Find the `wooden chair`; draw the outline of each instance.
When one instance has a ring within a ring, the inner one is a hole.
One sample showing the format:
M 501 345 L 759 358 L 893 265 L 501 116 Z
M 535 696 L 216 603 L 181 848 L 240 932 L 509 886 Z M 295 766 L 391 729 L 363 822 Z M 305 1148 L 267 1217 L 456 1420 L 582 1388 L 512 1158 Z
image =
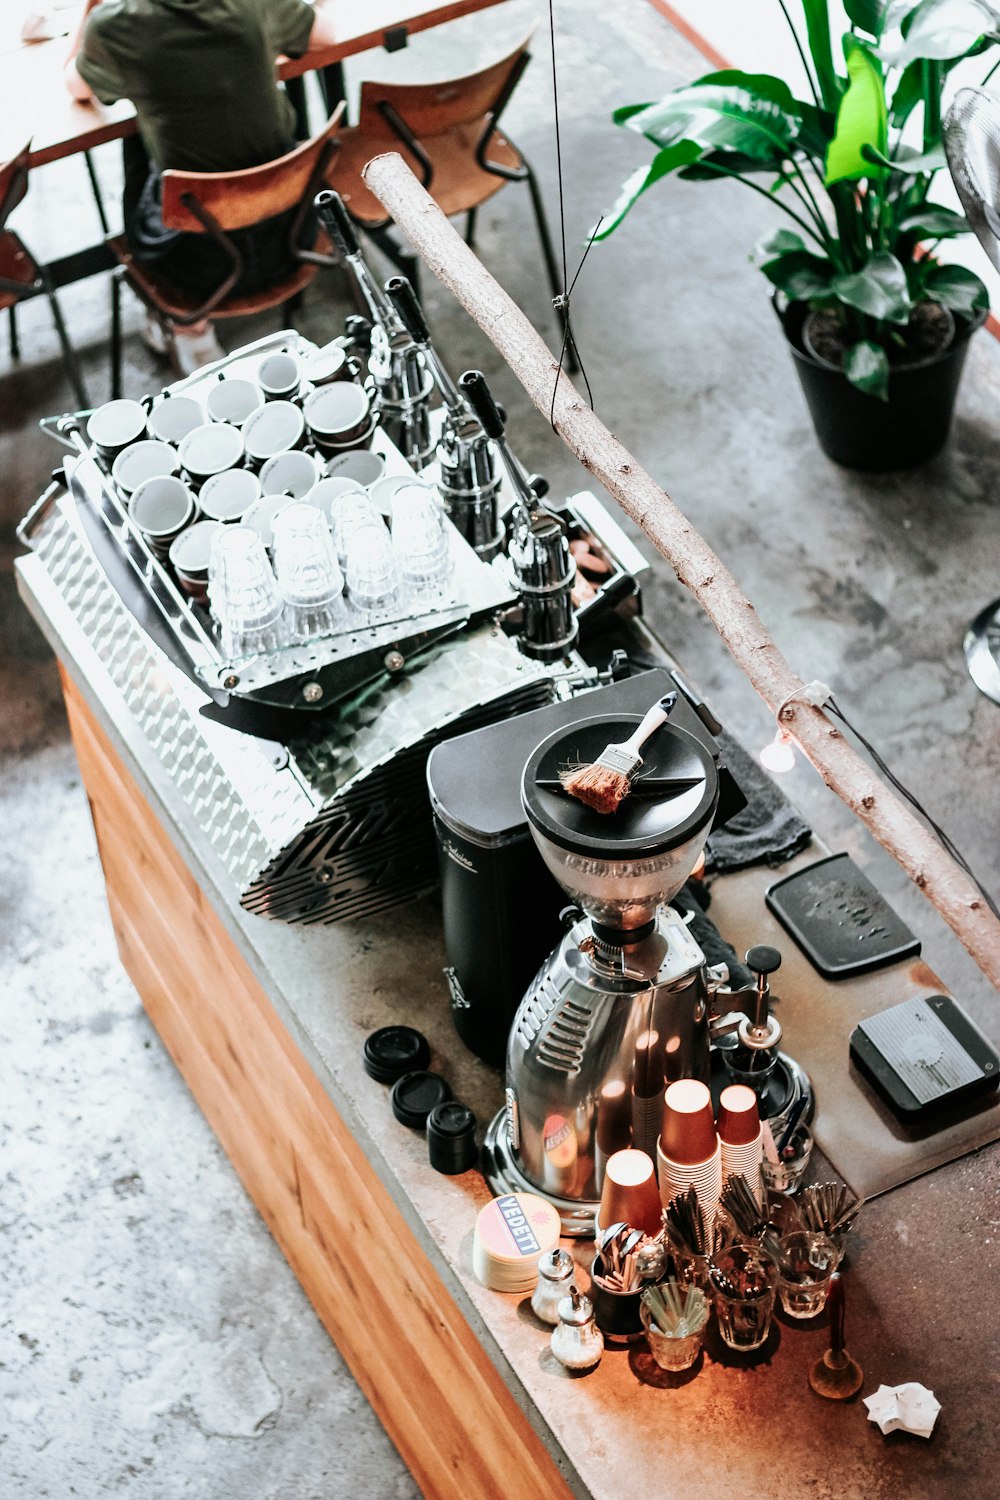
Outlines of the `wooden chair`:
M 511 55 L 477 73 L 433 84 L 390 84 L 367 81 L 361 85 L 358 125 L 342 131 L 329 185 L 340 194 L 352 218 L 418 288 L 416 260 L 385 232 L 392 222 L 363 180 L 362 170 L 373 157 L 385 151 L 399 151 L 447 217 L 466 215 L 466 241 L 473 245 L 477 209 L 511 181 L 528 183 L 542 253 L 555 302 L 563 291 L 539 185 L 529 164 L 498 123 L 530 60 L 530 35 Z M 567 366 L 572 371 L 578 368 L 570 338 L 567 349 Z M 565 332 L 565 311 L 558 301 L 559 316 Z
M 70 341 L 48 269 L 36 261 L 18 235 L 6 226 L 8 218 L 26 195 L 29 176 L 29 146 L 27 145 L 14 158 L 0 165 L 0 310 L 8 309 L 11 355 L 14 360 L 20 359 L 20 343 L 17 324 L 17 307 L 22 300 L 42 294 L 47 296 L 62 351 L 63 360 L 79 410 L 88 409 L 89 402 L 76 354 Z
M 207 297 L 195 298 L 157 275 L 156 267 L 136 263 L 124 234 L 110 237 L 106 242 L 119 263 L 112 275 L 112 396 L 121 394 L 121 319 L 120 286 L 123 278 L 162 327 L 166 343 L 174 355 L 173 326 L 189 326 L 207 319 L 242 317 L 294 303 L 315 276 L 319 266 L 336 264 L 322 234 L 310 249 L 299 242 L 316 193 L 325 185 L 331 159 L 337 147 L 335 135 L 344 107 L 342 102 L 319 134 L 282 157 L 256 167 L 225 173 L 194 173 L 167 169 L 162 178 L 162 218 L 165 228 L 208 236 L 227 256 L 228 270 L 218 287 Z M 243 294 L 237 289 L 244 262 L 229 234 L 294 209 L 287 248 L 295 269 L 263 290 Z

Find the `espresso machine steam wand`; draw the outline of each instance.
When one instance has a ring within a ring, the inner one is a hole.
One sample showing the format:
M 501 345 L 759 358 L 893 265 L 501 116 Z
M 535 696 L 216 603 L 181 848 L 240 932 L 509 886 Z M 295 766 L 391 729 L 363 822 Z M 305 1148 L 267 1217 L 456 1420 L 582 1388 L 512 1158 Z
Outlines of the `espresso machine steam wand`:
M 409 280 L 397 275 L 386 282 L 386 291 L 402 324 L 421 353 L 438 388 L 445 410 L 445 424 L 436 450 L 440 473 L 439 485 L 449 516 L 464 538 L 484 561 L 491 561 L 502 548 L 505 532 L 499 516 L 499 495 L 501 480 L 496 461 L 496 449 L 466 399 L 461 395 L 433 347 L 423 311 Z
M 363 257 L 355 229 L 340 195 L 330 189 L 319 193 L 314 201 L 319 220 L 353 275 L 372 320 L 369 372 L 379 397 L 380 423 L 413 469 L 421 470 L 433 459 L 435 448 L 430 425 L 430 401 L 435 381 L 422 352 L 405 327 L 388 295 L 378 284 Z

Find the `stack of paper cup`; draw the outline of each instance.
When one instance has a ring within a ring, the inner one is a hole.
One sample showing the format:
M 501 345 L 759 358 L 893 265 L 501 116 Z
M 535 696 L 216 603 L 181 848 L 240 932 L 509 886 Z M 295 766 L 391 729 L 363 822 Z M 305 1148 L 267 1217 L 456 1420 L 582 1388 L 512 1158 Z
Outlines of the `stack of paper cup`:
M 710 1092 L 706 1085 L 695 1079 L 683 1079 L 670 1084 L 665 1091 L 662 1129 L 657 1148 L 660 1196 L 664 1207 L 676 1196 L 693 1186 L 710 1226 L 714 1221 L 722 1186 L 721 1148 L 716 1132 Z
M 482 1209 L 477 1218 L 473 1246 L 473 1268 L 480 1282 L 493 1290 L 512 1293 L 532 1292 L 537 1280 L 539 1256 L 558 1245 L 561 1229 L 559 1216 L 555 1208 L 539 1196 L 516 1192 L 496 1198 Z
M 657 1030 L 646 1030 L 638 1036 L 636 1042 L 632 1105 L 633 1143 L 635 1147 L 648 1153 L 652 1159 L 662 1125 L 665 1072 L 664 1065 L 664 1053 Z
M 596 1217 L 597 1234 L 617 1223 L 625 1223 L 649 1235 L 657 1234 L 661 1225 L 661 1205 L 656 1183 L 653 1160 L 645 1151 L 626 1149 L 617 1152 L 610 1157 L 606 1166 L 599 1211 Z
M 721 1149 L 721 1162 L 723 1181 L 731 1175 L 739 1174 L 745 1177 L 758 1202 L 762 1202 L 761 1163 L 763 1152 L 763 1132 L 759 1114 L 757 1097 L 752 1089 L 744 1085 L 729 1085 L 721 1093 L 718 1117 L 718 1131 Z
M 603 1084 L 598 1099 L 595 1150 L 595 1165 L 598 1188 L 602 1185 L 608 1161 L 615 1153 L 631 1146 L 633 1138 L 632 1121 L 632 1094 L 630 1086 L 623 1079 L 613 1079 Z

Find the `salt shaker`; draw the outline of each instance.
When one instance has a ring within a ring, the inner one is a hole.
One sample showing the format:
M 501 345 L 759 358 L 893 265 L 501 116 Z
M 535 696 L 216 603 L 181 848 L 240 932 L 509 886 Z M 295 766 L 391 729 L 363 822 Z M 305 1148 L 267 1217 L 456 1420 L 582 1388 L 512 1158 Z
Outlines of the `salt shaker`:
M 588 1298 L 581 1295 L 575 1285 L 571 1285 L 567 1296 L 560 1301 L 558 1308 L 559 1322 L 553 1330 L 550 1341 L 553 1354 L 569 1370 L 587 1370 L 597 1365 L 602 1357 L 604 1346 L 603 1336 L 595 1323 L 592 1305 Z
M 572 1257 L 564 1250 L 556 1248 L 540 1256 L 538 1263 L 538 1280 L 532 1294 L 531 1307 L 540 1320 L 551 1325 L 559 1323 L 559 1304 L 566 1297 L 574 1268 Z

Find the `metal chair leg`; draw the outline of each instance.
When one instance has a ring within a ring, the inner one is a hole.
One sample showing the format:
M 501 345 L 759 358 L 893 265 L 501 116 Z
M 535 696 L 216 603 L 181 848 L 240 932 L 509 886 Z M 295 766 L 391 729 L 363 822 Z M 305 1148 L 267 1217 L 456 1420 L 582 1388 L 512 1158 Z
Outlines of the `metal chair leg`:
M 420 295 L 419 258 L 414 251 L 396 241 L 385 228 L 370 228 L 362 225 L 364 232 L 410 282 L 418 299 Z
M 39 266 L 39 276 L 49 303 L 62 351 L 64 364 L 74 392 L 78 410 L 87 410 L 90 404 L 76 352 L 69 339 L 62 313 L 51 279 L 46 269 Z
M 102 231 L 106 238 L 110 233 L 110 228 L 98 178 L 92 156 L 91 151 L 84 151 L 85 162 Z
M 16 303 L 12 303 L 8 309 L 9 327 L 10 349 L 12 360 L 19 360 L 21 351 L 16 317 L 17 307 Z
M 554 299 L 560 297 L 563 290 L 541 194 L 533 171 L 525 161 L 525 174 L 531 196 L 538 234 Z M 568 373 L 577 374 L 580 368 L 578 354 L 571 333 L 567 333 L 567 318 L 566 309 L 559 307 L 558 314 L 563 336 L 566 340 L 565 366 Z
M 466 218 L 465 241 L 470 248 L 474 248 L 475 240 L 475 233 L 478 209 L 474 207 L 468 211 Z
M 112 272 L 111 279 L 111 399 L 117 399 L 121 396 L 122 354 L 121 327 L 121 284 L 124 274 L 123 269 L 119 267 Z

